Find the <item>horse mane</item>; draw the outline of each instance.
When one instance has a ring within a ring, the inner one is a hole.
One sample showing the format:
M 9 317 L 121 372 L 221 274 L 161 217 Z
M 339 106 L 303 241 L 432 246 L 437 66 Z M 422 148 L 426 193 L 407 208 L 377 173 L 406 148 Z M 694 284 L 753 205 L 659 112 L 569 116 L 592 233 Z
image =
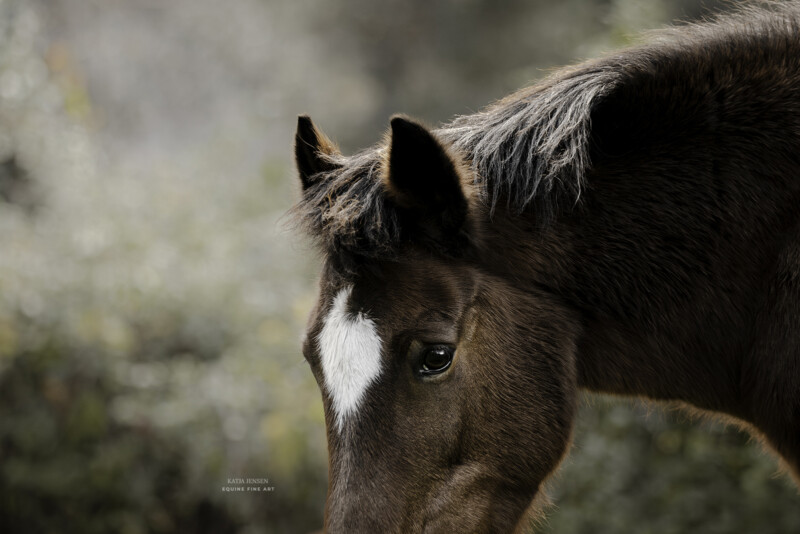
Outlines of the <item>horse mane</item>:
M 592 128 L 592 118 L 599 106 L 619 89 L 628 87 L 627 96 L 643 85 L 653 88 L 653 79 L 680 79 L 709 88 L 709 77 L 717 83 L 736 83 L 735 76 L 714 75 L 719 63 L 734 71 L 753 68 L 753 61 L 769 59 L 765 50 L 771 45 L 800 52 L 800 2 L 765 2 L 704 22 L 681 25 L 648 33 L 646 43 L 555 72 L 537 84 L 502 99 L 477 113 L 458 117 L 433 133 L 463 159 L 480 200 L 491 213 L 501 202 L 514 214 L 532 210 L 540 222 L 552 221 L 562 206 L 577 204 L 598 151 Z M 335 168 L 318 176 L 294 210 L 295 219 L 328 252 L 349 251 L 372 257 L 392 257 L 403 237 L 397 213 L 387 196 L 383 176 L 389 140 L 385 140 L 353 156 L 324 155 Z M 673 97 L 673 106 L 682 104 Z

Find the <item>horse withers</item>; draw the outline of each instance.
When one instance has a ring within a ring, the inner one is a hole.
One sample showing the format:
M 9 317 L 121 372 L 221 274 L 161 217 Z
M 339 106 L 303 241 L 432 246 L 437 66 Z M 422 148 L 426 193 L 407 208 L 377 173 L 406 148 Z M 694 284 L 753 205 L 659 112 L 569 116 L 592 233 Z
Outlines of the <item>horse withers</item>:
M 800 477 L 800 3 L 787 3 L 748 11 L 712 22 L 666 30 L 657 41 L 555 73 L 550 79 L 433 131 L 406 117 L 393 117 L 387 140 L 355 156 L 344 157 L 307 117 L 299 117 L 295 153 L 304 194 L 294 213 L 325 255 L 318 302 L 312 313 L 303 350 L 322 392 L 329 448 L 329 487 L 324 522 L 329 533 L 510 532 L 517 528 L 544 480 L 555 470 L 568 448 L 579 389 L 679 402 L 739 421 L 776 451 L 796 478 Z

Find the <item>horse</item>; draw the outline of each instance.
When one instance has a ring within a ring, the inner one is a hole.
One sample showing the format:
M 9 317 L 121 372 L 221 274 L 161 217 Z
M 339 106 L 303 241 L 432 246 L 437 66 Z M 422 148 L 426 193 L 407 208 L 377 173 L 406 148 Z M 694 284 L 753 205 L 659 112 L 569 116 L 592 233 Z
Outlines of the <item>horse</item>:
M 560 71 L 479 111 L 432 129 L 402 114 L 392 117 L 386 138 L 366 150 L 347 157 L 305 116 L 299 116 L 294 151 L 303 194 L 292 213 L 322 255 L 318 300 L 310 315 L 302 350 L 322 393 L 329 455 L 329 483 L 325 511 L 325 530 L 336 533 L 510 532 L 521 528 L 545 480 L 555 471 L 569 448 L 580 390 L 676 403 L 738 422 L 774 450 L 797 482 L 800 478 L 800 2 L 762 5 L 699 23 L 666 28 L 652 40 Z

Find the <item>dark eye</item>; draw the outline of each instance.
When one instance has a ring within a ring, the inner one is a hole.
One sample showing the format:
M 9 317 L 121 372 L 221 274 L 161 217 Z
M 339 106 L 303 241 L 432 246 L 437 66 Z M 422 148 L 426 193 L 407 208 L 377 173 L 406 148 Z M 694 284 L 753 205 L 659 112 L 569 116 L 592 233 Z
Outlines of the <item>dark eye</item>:
M 419 373 L 422 375 L 434 375 L 442 373 L 449 368 L 452 362 L 455 349 L 451 346 L 445 345 L 433 345 L 424 348 L 421 355 Z

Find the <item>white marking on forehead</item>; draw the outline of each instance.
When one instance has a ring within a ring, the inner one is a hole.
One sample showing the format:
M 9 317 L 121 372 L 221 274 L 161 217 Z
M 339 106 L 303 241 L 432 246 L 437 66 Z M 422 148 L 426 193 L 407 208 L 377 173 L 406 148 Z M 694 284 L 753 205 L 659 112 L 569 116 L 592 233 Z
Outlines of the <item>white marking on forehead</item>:
M 355 413 L 369 385 L 375 381 L 381 372 L 381 340 L 378 335 L 375 323 L 362 312 L 355 315 L 347 314 L 347 307 L 353 286 L 347 286 L 338 292 L 324 321 L 322 329 L 317 339 L 321 357 L 321 364 L 325 385 L 331 398 L 338 428 L 341 432 L 345 418 Z

